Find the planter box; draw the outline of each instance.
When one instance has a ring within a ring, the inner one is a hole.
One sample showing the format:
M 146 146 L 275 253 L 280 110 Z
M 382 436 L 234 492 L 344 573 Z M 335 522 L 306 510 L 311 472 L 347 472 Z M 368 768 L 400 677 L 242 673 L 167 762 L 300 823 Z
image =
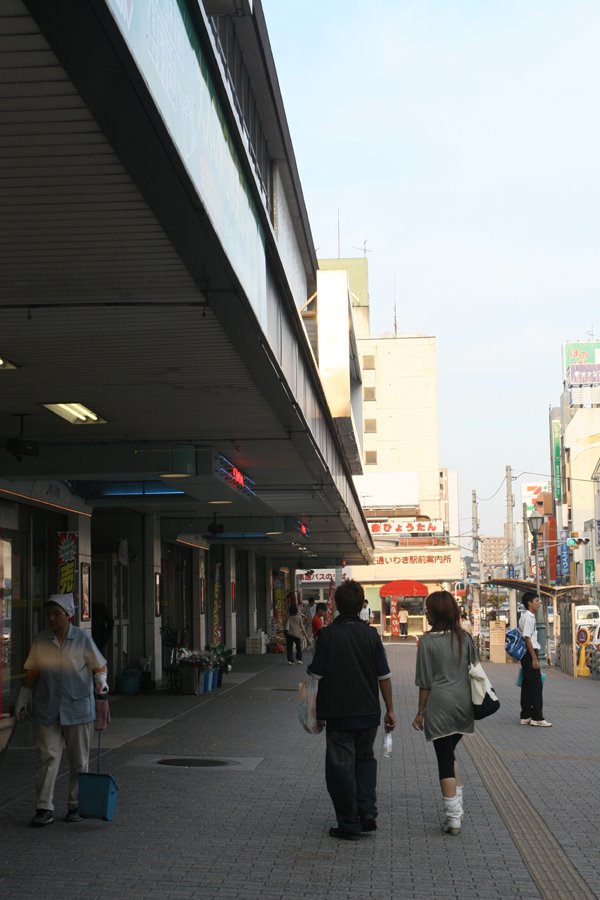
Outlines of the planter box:
M 183 666 L 179 668 L 180 677 L 179 684 L 179 693 L 184 694 L 198 694 L 199 692 L 198 688 L 199 682 L 198 674 L 202 674 L 196 668 L 189 666 Z

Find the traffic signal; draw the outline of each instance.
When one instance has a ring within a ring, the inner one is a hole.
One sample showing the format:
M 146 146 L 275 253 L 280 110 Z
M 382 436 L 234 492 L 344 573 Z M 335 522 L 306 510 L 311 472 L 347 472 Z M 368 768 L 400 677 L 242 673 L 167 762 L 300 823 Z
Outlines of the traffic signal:
M 579 532 L 571 532 L 570 536 L 567 542 L 568 546 L 572 547 L 589 544 L 589 538 L 583 538 L 579 536 Z

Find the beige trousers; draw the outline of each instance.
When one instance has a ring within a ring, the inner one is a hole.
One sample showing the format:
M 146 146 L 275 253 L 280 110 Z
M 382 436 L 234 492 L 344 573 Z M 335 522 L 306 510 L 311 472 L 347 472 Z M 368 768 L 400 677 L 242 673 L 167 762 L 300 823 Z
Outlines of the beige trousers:
M 90 741 L 93 729 L 94 722 L 78 725 L 62 726 L 58 721 L 47 726 L 38 724 L 36 728 L 36 744 L 38 752 L 38 759 L 35 778 L 36 809 L 54 810 L 53 800 L 55 784 L 63 751 L 63 739 L 66 747 L 69 763 L 68 808 L 76 808 L 78 804 L 78 776 L 80 772 L 87 772 L 88 766 Z

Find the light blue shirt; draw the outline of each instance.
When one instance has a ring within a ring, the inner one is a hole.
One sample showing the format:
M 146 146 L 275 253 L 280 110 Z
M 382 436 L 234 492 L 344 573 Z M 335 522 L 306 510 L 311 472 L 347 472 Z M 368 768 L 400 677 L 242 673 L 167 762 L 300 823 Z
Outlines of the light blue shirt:
M 24 665 L 25 670 L 39 670 L 40 676 L 33 693 L 33 721 L 47 726 L 58 720 L 61 725 L 77 725 L 91 722 L 96 719 L 94 693 L 93 670 L 102 668 L 107 662 L 94 643 L 89 633 L 70 624 L 62 647 L 51 630 L 42 631 L 35 637 Z

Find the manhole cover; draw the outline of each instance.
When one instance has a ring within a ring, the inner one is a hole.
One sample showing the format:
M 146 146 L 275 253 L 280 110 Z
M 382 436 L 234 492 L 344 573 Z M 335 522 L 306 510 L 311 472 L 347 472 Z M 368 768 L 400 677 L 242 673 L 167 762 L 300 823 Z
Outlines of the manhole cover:
M 224 767 L 238 765 L 238 763 L 228 760 L 212 758 L 179 758 L 166 758 L 158 760 L 159 764 L 163 765 L 181 767 L 194 767 L 209 768 Z

